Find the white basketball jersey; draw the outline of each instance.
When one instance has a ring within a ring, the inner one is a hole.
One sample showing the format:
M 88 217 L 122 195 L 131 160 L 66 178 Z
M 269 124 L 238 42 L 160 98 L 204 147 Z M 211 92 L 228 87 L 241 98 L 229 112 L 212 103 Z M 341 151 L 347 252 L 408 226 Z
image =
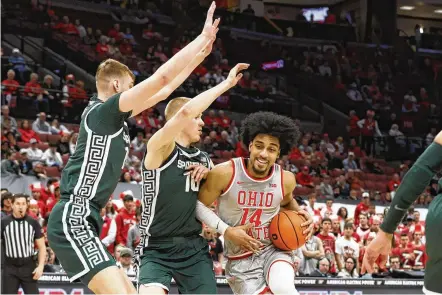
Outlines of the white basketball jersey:
M 218 214 L 220 218 L 230 226 L 237 226 L 252 223 L 254 226 L 254 230 L 250 234 L 266 246 L 271 244 L 269 236 L 269 225 L 274 216 L 278 214 L 280 209 L 280 204 L 284 196 L 282 170 L 279 164 L 274 164 L 267 177 L 260 179 L 255 178 L 248 174 L 246 167 L 246 160 L 242 158 L 232 158 L 233 174 L 231 180 L 225 191 L 218 199 Z M 237 246 L 226 240 L 224 252 L 227 257 L 235 257 L 245 253 Z

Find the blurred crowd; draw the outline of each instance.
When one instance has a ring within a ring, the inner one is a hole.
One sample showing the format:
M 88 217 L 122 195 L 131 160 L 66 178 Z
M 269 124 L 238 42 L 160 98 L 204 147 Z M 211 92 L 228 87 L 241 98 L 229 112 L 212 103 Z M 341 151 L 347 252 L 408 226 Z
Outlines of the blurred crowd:
M 392 163 L 376 157 L 376 139 L 387 137 L 393 152 L 402 151 L 404 155 L 420 151 L 431 143 L 440 127 L 441 105 L 436 99 L 431 81 L 435 79 L 436 61 L 426 58 L 422 62 L 397 55 L 394 50 L 378 47 L 362 49 L 345 44 L 341 46 L 297 47 L 275 45 L 264 41 L 245 41 L 238 37 L 234 46 L 230 39 L 217 39 L 209 57 L 176 92 L 194 96 L 223 81 L 230 69 L 231 62 L 251 52 L 260 52 L 250 58 L 257 64 L 282 58 L 286 67 L 277 73 L 285 76 L 289 85 L 296 73 L 325 92 L 317 94 L 340 99 L 336 104 L 350 106 L 347 130 L 342 130 L 340 136 L 331 136 L 326 133 L 303 131 L 299 144 L 277 161 L 279 165 L 295 174 L 297 182 L 294 195 L 300 206 L 314 216 L 315 236 L 293 254 L 297 276 L 360 278 L 360 265 L 366 247 L 375 237 L 386 212 L 383 208 L 391 202 L 402 179 L 412 164 L 410 160 Z M 61 171 L 75 150 L 79 126 L 68 122 L 78 122 L 90 95 L 82 81 L 69 72 L 56 83 L 52 75 L 40 75 L 18 48 L 13 48 L 3 70 L 7 78 L 2 81 L 1 136 L 1 177 L 33 176 L 35 180 L 30 187 L 28 214 L 40 222 L 45 233 L 47 221 L 53 207 L 60 197 L 59 177 Z M 107 58 L 115 58 L 127 64 L 135 72 L 138 79 L 148 77 L 196 36 L 196 30 L 179 26 L 172 31 L 164 30 L 148 12 L 130 13 L 112 12 L 113 24 L 98 27 L 56 12 L 35 3 L 33 10 L 41 28 L 55 38 L 69 45 L 70 50 L 82 53 L 95 63 Z M 116 196 L 111 196 L 107 205 L 101 212 L 104 224 L 100 239 L 128 274 L 133 275 L 131 257 L 139 239 L 140 200 L 135 197 L 133 191 L 127 190 Z M 398 270 L 423 271 L 425 267 L 425 225 L 420 216 L 421 208 L 429 205 L 439 190 L 436 177 L 421 195 L 405 217 L 395 234 L 394 243 L 386 269 L 377 269 L 378 274 L 387 276 Z M 248 149 L 239 139 L 239 125 L 226 110 L 231 102 L 227 93 L 203 117 L 205 125 L 198 147 L 207 152 L 216 164 L 236 157 L 248 157 Z M 121 172 L 121 182 L 137 185 L 141 182 L 141 163 L 147 143 L 153 134 L 163 126 L 164 119 L 157 108 L 151 108 L 128 120 L 132 147 Z M 245 73 L 234 92 L 259 98 L 260 103 L 269 101 L 270 94 L 288 97 L 289 87 L 261 69 L 253 69 Z M 224 239 L 203 224 L 201 234 L 207 240 L 216 275 L 222 275 L 226 260 L 223 254 Z M 108 1 L 110 5 L 128 8 L 151 3 L 147 10 L 156 12 L 167 8 L 166 1 Z M 48 248 L 45 272 L 64 272 L 53 251 Z M 2 216 L 10 213 L 12 192 L 2 189 L 1 202 Z M 29 108 L 30 118 L 15 118 L 13 113 L 25 105 Z M 419 135 L 423 140 L 422 144 L 409 144 L 408 135 Z M 242 13 L 253 15 L 253 9 L 249 7 Z M 144 29 L 133 30 L 140 23 Z

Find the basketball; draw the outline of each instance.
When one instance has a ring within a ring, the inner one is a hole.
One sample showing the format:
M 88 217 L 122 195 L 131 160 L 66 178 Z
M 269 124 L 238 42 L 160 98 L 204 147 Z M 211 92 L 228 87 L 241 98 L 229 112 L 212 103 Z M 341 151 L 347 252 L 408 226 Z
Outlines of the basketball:
M 270 238 L 276 248 L 287 251 L 291 250 L 295 250 L 305 244 L 305 240 L 306 236 L 302 233 L 307 227 L 302 228 L 301 224 L 307 220 L 304 216 L 297 214 L 293 211 L 286 210 L 281 212 L 273 218 L 270 224 L 269 228 Z

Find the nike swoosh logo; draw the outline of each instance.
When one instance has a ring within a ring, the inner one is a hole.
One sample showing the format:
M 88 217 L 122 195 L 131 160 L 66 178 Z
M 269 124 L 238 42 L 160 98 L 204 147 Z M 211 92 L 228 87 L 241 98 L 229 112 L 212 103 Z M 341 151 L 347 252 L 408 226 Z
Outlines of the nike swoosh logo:
M 401 211 L 405 211 L 408 209 L 404 209 L 397 206 L 399 205 L 395 205 L 394 208 L 395 209 Z

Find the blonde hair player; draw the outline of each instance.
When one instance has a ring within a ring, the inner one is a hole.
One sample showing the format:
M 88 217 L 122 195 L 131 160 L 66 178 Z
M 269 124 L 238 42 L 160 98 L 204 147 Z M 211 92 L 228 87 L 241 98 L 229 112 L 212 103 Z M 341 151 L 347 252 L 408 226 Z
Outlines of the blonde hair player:
M 203 177 L 202 171 L 211 168 L 211 160 L 207 154 L 192 146 L 192 144 L 199 142 L 204 123 L 201 118 L 202 113 L 223 93 L 236 85 L 242 76 L 241 71 L 248 68 L 248 64 L 238 64 L 230 72 L 226 80 L 192 99 L 181 97 L 173 99 L 169 102 L 165 110 L 166 124 L 156 133 L 152 136 L 148 143 L 142 169 L 143 180 L 142 187 L 142 211 L 140 225 L 141 238 L 140 243 L 136 250 L 136 258 L 139 265 L 138 280 L 140 294 L 164 294 L 169 292 L 172 278 L 176 281 L 180 294 L 216 294 L 217 290 L 213 269 L 213 262 L 208 254 L 207 241 L 200 236 L 201 230 L 201 225 L 196 216 L 196 206 L 200 182 Z M 207 49 L 195 57 L 189 66 L 193 67 L 202 62 L 206 55 L 210 54 L 212 48 L 210 43 Z
M 134 86 L 134 76 L 128 67 L 112 59 L 106 60 L 99 65 L 96 74 L 96 83 L 98 95 L 91 98 L 90 103 L 83 112 L 76 149 L 63 171 L 61 178 L 61 199 L 52 210 L 48 225 L 48 236 L 49 244 L 59 259 L 71 282 L 79 279 L 96 294 L 135 294 L 136 290 L 124 272 L 117 267 L 114 259 L 101 242 L 98 235 L 103 222 L 99 210 L 104 207 L 117 185 L 123 164 L 129 150 L 130 140 L 126 119 L 137 114 L 163 100 L 178 86 L 176 76 L 184 81 L 197 65 L 192 68 L 188 66 L 191 60 L 210 43 L 215 39 L 219 20 L 212 22 L 216 4 L 212 3 L 201 35 L 166 62 L 149 78 Z M 175 80 L 175 88 L 170 85 Z

